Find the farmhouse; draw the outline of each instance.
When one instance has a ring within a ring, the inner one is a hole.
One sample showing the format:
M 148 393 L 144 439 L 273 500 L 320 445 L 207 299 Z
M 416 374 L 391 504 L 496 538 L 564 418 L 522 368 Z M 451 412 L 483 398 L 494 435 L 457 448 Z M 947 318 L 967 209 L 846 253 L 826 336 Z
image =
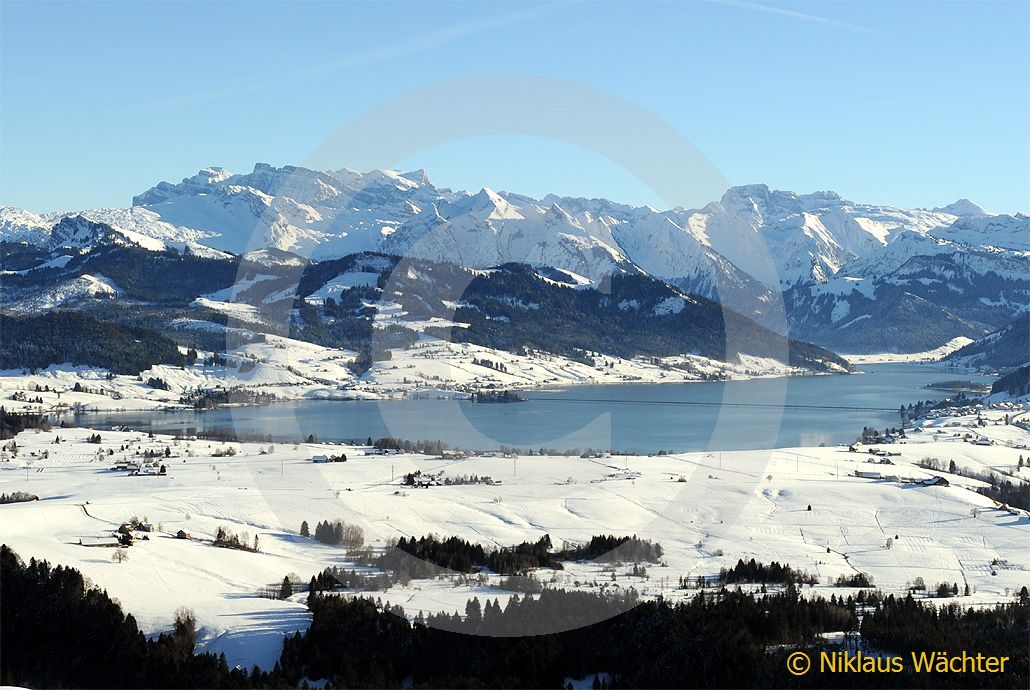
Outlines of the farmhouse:
M 341 454 L 339 455 L 330 456 L 324 455 L 315 455 L 311 457 L 312 462 L 321 464 L 324 463 L 347 462 L 347 458 L 346 454 Z
M 919 483 L 925 486 L 940 486 L 945 487 L 950 486 L 950 482 L 946 478 L 941 476 L 937 476 L 920 481 Z

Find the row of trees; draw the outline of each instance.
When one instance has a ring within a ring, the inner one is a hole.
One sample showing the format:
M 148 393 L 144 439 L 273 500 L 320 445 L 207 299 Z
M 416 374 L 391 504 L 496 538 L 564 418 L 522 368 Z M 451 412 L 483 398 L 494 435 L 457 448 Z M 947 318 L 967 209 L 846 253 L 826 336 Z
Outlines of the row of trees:
M 27 429 L 37 429 L 48 432 L 51 428 L 49 417 L 43 414 L 21 413 L 15 413 L 7 412 L 4 407 L 0 405 L 0 440 L 11 439 L 18 434 Z
M 591 537 L 590 541 L 585 545 L 564 550 L 559 556 L 564 560 L 598 560 L 602 562 L 646 562 L 659 563 L 664 553 L 659 543 L 639 538 L 635 535 L 618 537 L 610 534 Z
M 373 448 L 383 450 L 394 450 L 412 453 L 417 453 L 441 456 L 444 451 L 448 449 L 448 445 L 439 440 L 418 440 L 414 441 L 392 437 L 381 437 L 369 443 Z
M 317 524 L 314 533 L 314 538 L 323 544 L 340 545 L 349 548 L 360 548 L 364 543 L 364 533 L 360 526 L 346 523 L 340 520 L 332 521 L 322 521 Z M 303 521 L 300 530 L 301 536 L 312 537 L 307 521 Z
M 854 574 L 848 575 L 842 574 L 837 577 L 833 584 L 838 587 L 845 587 L 868 588 L 873 586 L 873 582 L 871 577 L 864 573 L 859 572 Z
M 236 534 L 227 530 L 227 529 L 219 525 L 213 543 L 215 546 L 253 552 L 260 551 L 258 534 L 255 534 L 251 543 L 248 533 Z
M 355 569 L 346 569 L 334 566 L 330 566 L 311 578 L 308 592 L 330 592 L 339 590 L 364 591 L 382 591 L 387 589 L 397 582 L 398 578 L 393 574 L 382 572 L 359 571 Z
M 14 491 L 10 493 L 0 493 L 0 505 L 5 504 L 36 501 L 40 500 L 37 495 L 21 491 Z
M 741 559 L 730 569 L 722 568 L 719 577 L 720 582 L 730 584 L 743 583 L 778 584 L 791 585 L 806 584 L 813 585 L 818 583 L 818 578 L 806 572 L 792 568 L 787 564 L 783 564 L 773 561 L 767 565 L 756 561 L 753 558 L 746 562 Z
M 503 575 L 525 575 L 531 570 L 539 568 L 563 569 L 563 562 L 577 560 L 594 559 L 604 562 L 658 562 L 663 552 L 659 544 L 634 537 L 594 536 L 586 545 L 569 547 L 553 552 L 551 538 L 546 534 L 538 540 L 496 549 L 488 549 L 480 545 L 452 536 L 443 541 L 432 535 L 417 538 L 402 538 L 397 542 L 395 550 L 389 550 L 378 559 L 377 564 L 379 568 L 393 572 L 402 572 L 413 578 L 433 577 L 445 570 L 468 573 L 484 568 Z
M 197 410 L 211 410 L 227 405 L 264 405 L 273 402 L 278 398 L 274 394 L 241 387 L 236 387 L 228 389 L 200 389 L 188 393 L 180 397 L 180 403 L 190 405 Z
M 474 357 L 472 361 L 474 365 L 476 365 L 492 369 L 505 373 L 508 371 L 506 365 L 500 362 L 496 362 L 487 358 L 478 358 Z

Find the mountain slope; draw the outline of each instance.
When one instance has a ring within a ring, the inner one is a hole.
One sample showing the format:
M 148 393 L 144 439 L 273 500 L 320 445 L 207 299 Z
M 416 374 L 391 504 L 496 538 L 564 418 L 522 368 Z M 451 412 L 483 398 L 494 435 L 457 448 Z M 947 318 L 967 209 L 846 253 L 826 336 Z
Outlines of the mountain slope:
M 1001 369 L 1008 369 L 1030 363 L 1030 314 L 1024 313 L 1005 327 L 961 348 L 948 357 L 949 361 L 969 366 L 986 366 Z
M 556 270 L 598 286 L 614 275 L 650 275 L 681 290 L 715 300 L 774 329 L 833 347 L 925 351 L 959 336 L 976 338 L 1009 322 L 1030 303 L 1030 216 L 991 214 L 965 199 L 934 210 L 906 209 L 852 202 L 831 191 L 801 194 L 755 185 L 730 188 L 721 199 L 699 209 L 658 210 L 609 201 L 548 195 L 540 199 L 485 188 L 475 193 L 437 188 L 424 171 L 322 171 L 257 164 L 250 173 L 235 174 L 221 168 L 208 168 L 175 184 L 163 182 L 135 197 L 131 209 L 95 209 L 77 213 L 41 214 L 0 206 L 0 241 L 6 269 L 20 273 L 90 251 L 95 246 L 116 244 L 212 259 L 273 250 L 316 262 L 363 252 L 380 252 L 483 269 L 508 263 L 528 264 L 540 271 Z M 874 337 L 852 337 L 850 321 L 876 317 L 876 323 L 899 336 L 890 342 Z

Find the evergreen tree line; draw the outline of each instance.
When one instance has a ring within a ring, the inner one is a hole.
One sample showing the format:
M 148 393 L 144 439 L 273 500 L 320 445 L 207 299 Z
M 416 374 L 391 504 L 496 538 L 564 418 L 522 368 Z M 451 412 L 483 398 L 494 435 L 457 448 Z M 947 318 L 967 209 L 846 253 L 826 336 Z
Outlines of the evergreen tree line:
M 0 505 L 14 503 L 37 501 L 40 499 L 37 495 L 22 491 L 14 491 L 10 493 L 0 493 Z
M 213 544 L 218 547 L 255 552 L 260 550 L 258 536 L 255 534 L 253 542 L 250 542 L 249 537 L 245 532 L 239 535 L 229 531 L 220 525 L 217 530 Z
M 981 472 L 965 467 L 961 467 L 952 459 L 945 468 L 942 461 L 936 458 L 923 458 L 916 464 L 925 468 L 958 475 L 985 483 L 987 486 L 977 487 L 976 491 L 1004 505 L 1030 510 L 1030 484 L 1018 478 L 1014 481 L 1000 478 L 995 471 Z
M 361 591 L 382 591 L 388 589 L 397 582 L 397 578 L 387 572 L 360 572 L 355 569 L 346 569 L 335 566 L 330 566 L 311 578 L 308 592 L 331 592 L 340 590 Z
M 35 369 L 63 363 L 100 367 L 118 374 L 136 374 L 156 364 L 182 365 L 183 358 L 174 341 L 152 330 L 101 321 L 77 312 L 59 310 L 32 316 L 11 316 L 0 313 L 0 369 L 24 368 Z
M 44 414 L 22 413 L 7 412 L 4 407 L 0 405 L 0 439 L 5 440 L 11 439 L 18 434 L 27 429 L 38 429 L 42 431 L 50 431 L 51 427 L 49 416 Z
M 1030 595 L 1024 585 L 1015 603 L 989 608 L 964 608 L 956 603 L 943 606 L 926 605 L 910 595 L 903 597 L 887 596 L 863 616 L 860 628 L 862 639 L 875 647 L 903 654 L 938 650 L 953 655 L 981 653 L 1011 657 L 1004 677 L 990 674 L 930 674 L 925 678 L 909 677 L 927 687 L 1001 687 L 1030 688 Z
M 157 377 L 148 377 L 146 384 L 150 387 L 155 389 L 166 390 L 166 391 L 170 389 L 169 384 L 163 378 Z
M 638 538 L 637 535 L 617 537 L 613 535 L 592 536 L 590 541 L 585 545 L 564 550 L 560 555 L 561 560 L 597 560 L 603 562 L 644 562 L 659 563 L 663 554 L 663 550 L 659 543 Z
M 205 389 L 193 391 L 180 397 L 180 403 L 190 405 L 197 410 L 207 410 L 216 409 L 225 405 L 233 404 L 264 405 L 275 401 L 278 397 L 273 394 L 240 387 L 236 387 L 228 389 Z
M 414 441 L 392 437 L 382 437 L 377 439 L 370 444 L 373 448 L 383 450 L 394 450 L 412 453 L 417 453 L 440 456 L 449 446 L 445 443 L 439 440 L 421 440 Z
M 1027 686 L 1030 597 L 991 609 L 934 608 L 909 598 L 866 596 L 860 625 L 857 598 L 805 599 L 792 584 L 779 594 L 760 596 L 729 590 L 702 592 L 682 603 L 638 602 L 632 593 L 616 595 L 546 590 L 535 598 L 512 597 L 503 609 L 497 601 L 469 600 L 463 614 L 417 615 L 409 625 L 400 607 L 372 601 L 315 595 L 308 600 L 314 618 L 309 632 L 286 639 L 279 669 L 288 677 L 328 678 L 336 686 L 395 687 L 409 678 L 418 687 L 560 687 L 565 677 L 588 677 L 600 670 L 612 675 L 612 687 L 897 687 L 951 688 L 980 687 L 1022 688 Z M 885 653 L 898 654 L 930 650 L 1010 656 L 1006 674 L 811 674 L 798 678 L 787 673 L 786 658 L 797 648 L 817 655 L 818 634 L 829 631 L 855 632 L 860 628 L 864 639 Z M 542 630 L 564 631 L 537 635 Z
M 194 654 L 195 625 L 189 612 L 180 612 L 173 630 L 149 640 L 106 593 L 88 585 L 78 571 L 34 560 L 24 563 L 5 544 L 0 551 L 0 683 L 28 687 L 190 688 L 298 687 L 303 678 L 327 679 L 336 687 L 400 687 L 411 681 L 417 687 L 560 687 L 565 677 L 588 677 L 602 670 L 612 677 L 612 687 L 1027 687 L 1030 596 L 1024 589 L 1015 603 L 989 608 L 931 607 L 913 599 L 860 592 L 860 597 L 801 598 L 793 584 L 776 595 L 757 596 L 736 590 L 704 591 L 675 605 L 665 600 L 639 602 L 632 591 L 616 594 L 546 590 L 534 598 L 513 596 L 503 608 L 498 601 L 469 600 L 463 614 L 417 615 L 410 624 L 399 606 L 309 592 L 312 621 L 309 631 L 286 638 L 280 660 L 272 671 L 229 669 L 224 655 Z M 930 649 L 1010 656 L 1006 674 L 811 674 L 796 678 L 786 672 L 786 657 L 798 647 L 814 653 L 820 632 L 860 630 L 865 641 L 885 652 L 897 654 Z
M 746 562 L 740 559 L 735 566 L 729 569 L 721 569 L 719 577 L 720 582 L 728 584 L 746 583 L 757 584 L 778 584 L 791 585 L 808 584 L 813 585 L 818 583 L 818 578 L 806 572 L 791 568 L 788 563 L 782 565 L 773 560 L 769 565 L 757 562 L 753 558 Z
M 996 380 L 992 385 L 991 392 L 996 393 L 1004 392 L 1014 396 L 1021 396 L 1030 394 L 1030 363 L 1012 371 Z
M 127 615 L 104 591 L 89 585 L 78 570 L 31 559 L 26 564 L 5 544 L 0 547 L 0 674 L 0 685 L 40 688 L 78 687 L 89 688 L 210 688 L 289 687 L 289 683 L 280 676 L 229 668 L 224 655 L 194 654 L 195 625 L 189 612 L 179 611 L 173 630 L 150 639 L 144 636 L 132 614 Z
M 502 372 L 507 372 L 507 368 L 506 365 L 500 362 L 496 362 L 487 358 L 479 358 L 473 357 L 473 364 L 496 370 Z
M 563 562 L 588 559 L 609 562 L 648 561 L 657 563 L 663 552 L 659 544 L 633 537 L 595 536 L 585 546 L 572 546 L 559 551 L 552 551 L 552 543 L 548 534 L 535 541 L 496 549 L 487 549 L 480 545 L 453 536 L 443 540 L 430 535 L 419 538 L 400 538 L 394 550 L 387 550 L 375 563 L 380 569 L 400 574 L 402 580 L 434 577 L 446 570 L 468 573 L 484 568 L 502 575 L 526 575 L 528 571 L 538 568 L 563 569 Z
M 485 390 L 472 392 L 471 401 L 479 403 L 503 403 L 524 402 L 526 399 L 513 390 L 506 390 L 496 391 Z
M 1030 485 L 1020 480 L 1015 482 L 1008 480 L 997 480 L 993 476 L 989 486 L 976 488 L 978 492 L 1002 504 L 1019 508 L 1030 511 Z
M 873 586 L 872 578 L 864 573 L 858 573 L 850 575 L 840 574 L 834 582 L 834 586 L 841 587 L 869 588 Z
M 320 542 L 332 545 L 340 545 L 350 548 L 360 548 L 364 543 L 364 535 L 361 527 L 337 520 L 333 522 L 322 521 L 317 524 L 314 533 L 314 538 Z M 302 523 L 301 536 L 311 536 L 308 530 L 307 521 Z
M 309 632 L 286 639 L 280 668 L 287 677 L 326 677 L 336 686 L 396 687 L 409 675 L 417 687 L 561 687 L 565 678 L 590 676 L 602 669 L 614 677 L 616 687 L 777 687 L 793 685 L 785 670 L 785 651 L 767 652 L 772 645 L 804 645 L 822 631 L 854 628 L 857 624 L 853 605 L 822 600 L 805 601 L 792 592 L 760 599 L 740 592 L 701 594 L 686 603 L 639 602 L 633 592 L 613 595 L 545 589 L 537 598 L 513 596 L 503 608 L 497 601 L 469 600 L 463 614 L 418 615 L 410 625 L 399 607 L 317 594 L 308 601 L 314 617 Z

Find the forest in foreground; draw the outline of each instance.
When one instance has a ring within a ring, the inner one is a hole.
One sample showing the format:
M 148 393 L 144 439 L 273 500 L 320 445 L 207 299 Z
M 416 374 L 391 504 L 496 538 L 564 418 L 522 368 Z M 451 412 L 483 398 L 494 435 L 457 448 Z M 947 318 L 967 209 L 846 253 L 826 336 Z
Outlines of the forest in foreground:
M 617 595 L 548 590 L 535 597 L 512 597 L 504 608 L 496 601 L 469 600 L 464 613 L 407 618 L 399 607 L 367 599 L 312 592 L 307 601 L 314 618 L 309 630 L 286 639 L 280 661 L 271 670 L 229 668 L 223 656 L 194 653 L 192 612 L 180 610 L 173 630 L 147 640 L 136 621 L 103 591 L 90 585 L 77 570 L 32 559 L 25 561 L 5 545 L 0 550 L 0 684 L 39 688 L 74 687 L 211 688 L 296 687 L 311 679 L 327 679 L 333 687 L 401 687 L 408 681 L 419 687 L 564 687 L 567 678 L 597 677 L 597 685 L 620 687 L 1028 687 L 1030 599 L 1025 590 L 1009 604 L 976 610 L 956 606 L 934 607 L 907 597 L 883 596 L 872 590 L 859 597 L 803 598 L 793 583 L 767 595 L 726 588 L 703 590 L 686 602 L 638 601 L 631 592 Z M 860 632 L 863 643 L 882 651 L 899 654 L 930 649 L 959 654 L 964 650 L 1011 657 L 1006 674 L 910 673 L 789 675 L 785 661 L 791 652 L 816 646 L 821 632 Z M 55 649 L 60 650 L 61 664 L 53 663 Z M 565 632 L 532 634 L 541 629 Z

